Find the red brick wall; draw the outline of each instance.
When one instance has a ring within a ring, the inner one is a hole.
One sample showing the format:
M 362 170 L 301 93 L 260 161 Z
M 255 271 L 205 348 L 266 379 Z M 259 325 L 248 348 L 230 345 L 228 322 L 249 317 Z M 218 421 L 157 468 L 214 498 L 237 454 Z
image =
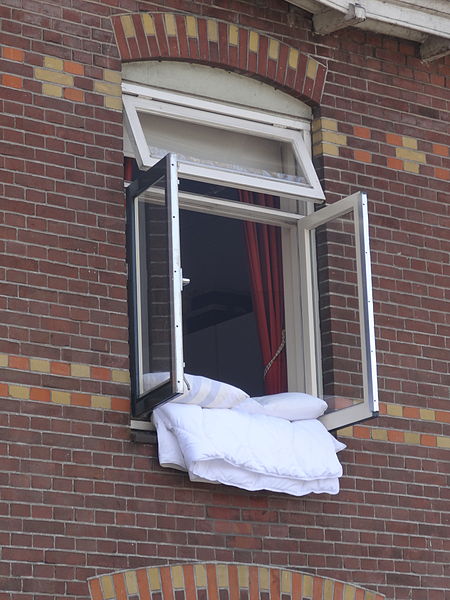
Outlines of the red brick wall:
M 312 35 L 310 17 L 283 1 L 251 2 L 135 2 L 128 0 L 43 2 L 39 0 L 3 0 L 0 7 L 0 43 L 2 136 L 0 220 L 1 240 L 0 419 L 0 599 L 41 600 L 88 597 L 86 578 L 102 572 L 188 560 L 235 561 L 289 567 L 362 585 L 396 600 L 443 600 L 450 583 L 443 570 L 448 563 L 449 367 L 450 332 L 449 321 L 449 59 L 421 64 L 416 44 L 352 29 L 321 38 Z M 371 226 L 382 417 L 340 432 L 349 448 L 341 454 L 345 472 L 340 495 L 296 498 L 189 483 L 185 475 L 158 468 L 155 444 L 133 443 L 128 427 L 127 318 L 119 76 L 121 61 L 111 22 L 112 15 L 168 9 L 256 29 L 317 60 L 328 69 L 321 103 L 315 104 L 314 153 L 329 202 L 363 188 L 371 199 Z

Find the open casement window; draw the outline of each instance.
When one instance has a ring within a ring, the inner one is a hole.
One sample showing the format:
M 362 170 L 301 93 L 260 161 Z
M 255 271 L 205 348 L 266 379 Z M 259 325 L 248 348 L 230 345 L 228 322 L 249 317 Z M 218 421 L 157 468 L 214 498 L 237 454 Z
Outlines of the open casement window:
M 131 309 L 130 345 L 131 349 L 132 375 L 131 383 L 134 415 L 148 414 L 151 409 L 183 392 L 183 370 L 181 292 L 182 283 L 180 257 L 177 165 L 174 155 L 168 154 L 150 169 L 142 174 L 127 187 L 127 222 L 129 277 L 129 294 Z M 143 194 L 154 186 L 160 191 L 160 202 L 156 205 L 147 201 Z
M 299 241 L 302 300 L 303 335 L 310 341 L 310 351 L 305 358 L 305 376 L 307 388 L 327 401 L 328 410 L 321 419 L 328 429 L 334 429 L 375 416 L 378 410 L 375 348 L 367 199 L 365 193 L 357 193 L 322 209 L 302 219 L 299 223 Z
M 135 161 L 135 180 L 128 186 L 128 249 L 130 276 L 133 418 L 147 420 L 153 408 L 183 392 L 183 371 L 217 379 L 244 389 L 251 397 L 268 394 L 267 371 L 273 375 L 278 361 L 284 360 L 285 376 L 280 375 L 277 391 L 297 391 L 322 396 L 330 407 L 321 420 L 331 430 L 371 417 L 377 413 L 375 358 L 366 195 L 357 194 L 314 212 L 314 205 L 323 201 L 323 193 L 312 164 L 307 144 L 309 121 L 171 92 L 125 83 L 126 131 L 126 154 Z M 278 271 L 279 282 L 263 280 L 261 305 L 270 306 L 269 329 L 275 329 L 275 341 L 268 355 L 264 345 L 255 286 L 255 270 Z M 183 288 L 181 266 L 188 285 Z

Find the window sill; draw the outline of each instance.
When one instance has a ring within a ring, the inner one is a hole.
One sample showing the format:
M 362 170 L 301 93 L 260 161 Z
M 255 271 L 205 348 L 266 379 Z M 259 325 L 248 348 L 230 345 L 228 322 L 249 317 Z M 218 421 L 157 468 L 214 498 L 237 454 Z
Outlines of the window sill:
M 147 421 L 132 420 L 130 422 L 130 432 L 132 441 L 138 443 L 153 444 L 157 444 L 157 434 L 154 426 L 151 422 Z

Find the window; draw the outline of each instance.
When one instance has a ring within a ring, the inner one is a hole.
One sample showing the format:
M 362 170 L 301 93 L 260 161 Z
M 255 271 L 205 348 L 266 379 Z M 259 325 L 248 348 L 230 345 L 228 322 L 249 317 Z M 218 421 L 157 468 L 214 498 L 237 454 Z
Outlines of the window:
M 366 196 L 360 193 L 314 212 L 314 206 L 323 205 L 324 196 L 309 155 L 309 120 L 255 107 L 129 83 L 125 84 L 126 153 L 136 161 L 134 181 L 127 188 L 128 232 L 128 254 L 130 281 L 133 417 L 145 419 L 154 407 L 184 391 L 184 370 L 228 382 L 255 396 L 278 391 L 302 391 L 326 398 L 329 408 L 322 420 L 330 430 L 370 417 L 378 411 Z

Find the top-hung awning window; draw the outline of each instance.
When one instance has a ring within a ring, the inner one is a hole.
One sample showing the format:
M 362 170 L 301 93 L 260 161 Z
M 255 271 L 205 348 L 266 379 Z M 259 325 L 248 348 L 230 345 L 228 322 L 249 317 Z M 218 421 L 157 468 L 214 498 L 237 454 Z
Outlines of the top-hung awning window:
M 309 123 L 257 111 L 253 111 L 154 89 L 140 87 L 129 84 L 125 87 L 124 106 L 128 129 L 133 132 L 129 138 L 140 168 L 148 168 L 169 152 L 177 153 L 180 175 L 206 182 L 218 182 L 266 193 L 274 193 L 292 198 L 322 201 L 324 196 L 304 140 L 304 132 L 309 130 Z

